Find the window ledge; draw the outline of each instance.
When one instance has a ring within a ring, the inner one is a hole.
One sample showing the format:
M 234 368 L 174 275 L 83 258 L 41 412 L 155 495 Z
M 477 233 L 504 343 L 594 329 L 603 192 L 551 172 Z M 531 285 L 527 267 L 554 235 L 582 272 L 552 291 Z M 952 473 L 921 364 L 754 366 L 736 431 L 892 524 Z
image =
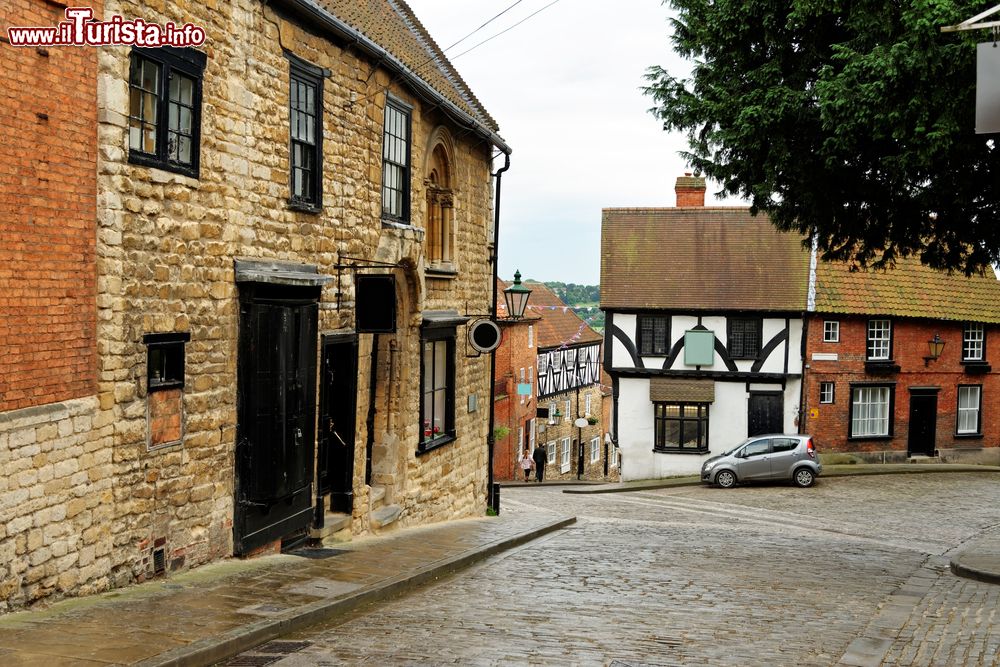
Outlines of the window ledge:
M 321 213 L 323 209 L 321 205 L 292 200 L 287 201 L 287 209 L 292 211 L 316 214 Z
M 154 172 L 152 179 L 154 183 L 165 183 L 176 182 L 175 175 L 185 179 L 179 182 L 188 185 L 198 185 L 199 169 L 195 166 L 185 166 L 168 162 L 153 154 L 143 153 L 129 149 L 127 160 L 129 164 L 150 168 L 164 173 L 158 176 Z
M 983 439 L 984 435 L 981 433 L 957 433 L 953 436 L 955 439 L 970 440 L 979 439 Z
M 403 222 L 385 218 L 381 219 L 383 230 L 388 230 L 399 235 L 405 239 L 411 239 L 417 242 L 421 242 L 424 238 L 425 234 L 424 230 Z
M 454 434 L 445 434 L 428 441 L 424 441 L 419 444 L 416 453 L 418 457 L 440 447 L 450 443 L 457 439 Z
M 901 368 L 894 360 L 866 360 L 865 365 L 865 372 L 872 375 L 892 375 L 900 372 Z
M 882 436 L 848 436 L 848 441 L 854 442 L 873 441 L 889 441 L 894 440 L 895 436 L 891 435 L 884 435 Z
M 425 269 L 425 275 L 432 278 L 452 280 L 458 277 L 458 271 L 452 268 L 438 267 L 432 266 Z
M 975 375 L 987 374 L 992 371 L 992 367 L 988 362 L 981 360 L 963 360 L 961 363 L 966 374 Z
M 710 453 L 708 448 L 700 448 L 696 449 L 692 448 L 654 448 L 652 453 L 665 454 L 679 454 L 698 455 L 702 455 Z

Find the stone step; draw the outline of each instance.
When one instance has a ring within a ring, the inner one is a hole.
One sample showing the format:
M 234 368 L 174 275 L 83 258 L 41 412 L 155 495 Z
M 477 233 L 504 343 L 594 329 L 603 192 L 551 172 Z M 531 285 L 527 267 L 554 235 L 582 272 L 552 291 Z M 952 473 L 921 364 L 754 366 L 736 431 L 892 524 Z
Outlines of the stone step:
M 908 462 L 914 464 L 943 463 L 943 462 L 940 456 L 933 456 L 916 455 L 908 457 Z
M 376 510 L 371 514 L 370 521 L 373 528 L 378 529 L 384 528 L 397 520 L 403 511 L 401 505 L 389 505 Z
M 327 512 L 324 516 L 324 524 L 323 528 L 312 528 L 310 531 L 310 540 L 321 542 L 325 540 L 342 541 L 349 541 L 351 536 L 350 531 L 352 518 L 350 514 L 342 513 Z M 336 534 L 346 531 L 346 536 L 339 536 Z
M 374 508 L 380 506 L 386 494 L 386 490 L 385 486 L 379 485 L 370 485 L 369 498 L 370 507 Z

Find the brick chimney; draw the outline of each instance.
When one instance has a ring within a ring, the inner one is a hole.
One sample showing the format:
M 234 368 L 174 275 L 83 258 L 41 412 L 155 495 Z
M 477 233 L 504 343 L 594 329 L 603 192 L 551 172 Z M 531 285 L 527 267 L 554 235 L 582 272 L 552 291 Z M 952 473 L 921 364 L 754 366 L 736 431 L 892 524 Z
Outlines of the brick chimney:
M 686 172 L 684 176 L 677 178 L 675 188 L 677 207 L 704 207 L 705 201 L 706 181 L 704 177 L 698 176 L 693 176 L 690 172 Z

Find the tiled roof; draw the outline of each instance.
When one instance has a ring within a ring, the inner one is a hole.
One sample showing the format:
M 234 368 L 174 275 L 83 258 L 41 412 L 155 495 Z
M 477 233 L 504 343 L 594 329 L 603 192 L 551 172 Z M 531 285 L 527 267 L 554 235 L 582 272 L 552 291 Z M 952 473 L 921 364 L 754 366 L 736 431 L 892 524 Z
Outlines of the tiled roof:
M 804 311 L 807 304 L 809 253 L 797 235 L 777 231 L 765 215 L 751 216 L 747 208 L 687 207 L 683 208 L 645 208 L 605 209 L 603 215 L 601 246 L 601 307 L 605 309 L 643 309 Z
M 409 70 L 420 78 L 438 93 L 494 132 L 499 131 L 496 122 L 485 109 L 404 0 L 312 0 L 316 3 L 392 54 Z
M 602 342 L 602 336 L 585 323 L 578 315 L 544 284 L 535 282 L 525 282 L 524 286 L 531 290 L 525 317 L 535 317 L 540 318 L 536 325 L 536 342 L 538 348 L 549 348 L 564 345 L 571 346 L 584 343 Z M 498 296 L 498 314 L 502 317 L 507 313 L 502 297 Z M 498 279 L 498 284 L 501 291 L 511 284 Z
M 995 323 L 1000 323 L 1000 283 L 991 270 L 984 276 L 966 277 L 962 274 L 950 274 L 924 266 L 915 258 L 897 259 L 895 268 L 884 271 L 851 271 L 849 264 L 838 262 L 818 262 L 816 274 L 816 312 L 827 313 L 884 315 Z

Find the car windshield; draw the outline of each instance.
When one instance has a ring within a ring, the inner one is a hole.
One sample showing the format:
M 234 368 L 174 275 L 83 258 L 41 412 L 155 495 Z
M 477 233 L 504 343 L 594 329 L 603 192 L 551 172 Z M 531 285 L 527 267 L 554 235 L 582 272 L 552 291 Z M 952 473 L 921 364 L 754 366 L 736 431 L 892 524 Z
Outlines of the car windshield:
M 729 450 L 725 451 L 721 456 L 727 456 L 731 455 L 750 440 L 748 439 L 741 442 Z

